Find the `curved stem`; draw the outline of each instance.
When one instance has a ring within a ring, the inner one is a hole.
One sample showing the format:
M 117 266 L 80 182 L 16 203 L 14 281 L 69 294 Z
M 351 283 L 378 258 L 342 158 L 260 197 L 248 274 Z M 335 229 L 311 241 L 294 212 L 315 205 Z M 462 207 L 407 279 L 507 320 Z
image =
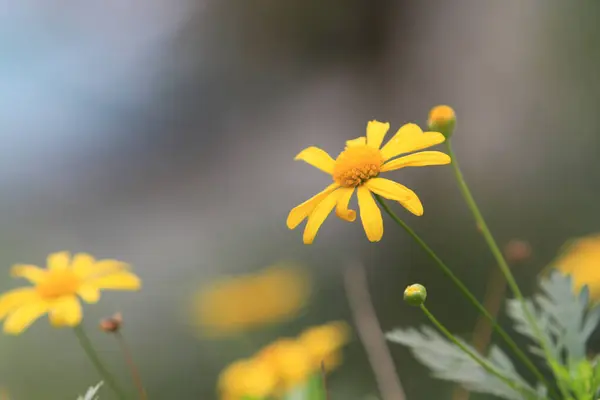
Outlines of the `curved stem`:
M 396 215 L 379 195 L 375 195 L 376 199 L 391 218 L 408 233 L 411 238 L 428 254 L 442 271 L 458 288 L 461 292 L 478 310 L 483 315 L 489 320 L 493 328 L 506 343 L 511 350 L 537 378 L 539 380 L 549 387 L 543 375 L 539 370 L 502 327 L 497 323 L 495 319 L 483 305 L 477 299 L 473 294 L 452 271 L 437 255 L 416 232 Z
M 98 372 L 107 384 L 115 393 L 119 399 L 126 399 L 126 395 L 116 382 L 112 375 L 104 365 L 100 359 L 89 338 L 81 326 L 81 325 L 74 327 L 75 336 L 76 335 L 82 348 Z
M 542 349 L 549 364 L 554 358 L 548 348 L 548 346 L 536 321 L 525 301 L 524 297 L 505 259 L 477 205 L 464 178 L 453 150 L 450 138 L 446 142 L 448 153 L 451 158 L 451 163 L 459 186 L 465 200 L 475 219 L 476 223 L 482 234 L 490 250 L 514 295 L 516 299 L 520 302 L 525 316 L 539 342 Z
M 526 397 L 530 397 L 531 394 L 529 389 L 523 387 L 505 376 L 499 372 L 486 361 L 460 341 L 437 320 L 433 314 L 428 310 L 424 304 L 420 304 L 420 308 L 433 324 L 452 342 L 483 368 L 487 372 L 495 376 L 514 390 L 522 392 Z M 534 397 L 535 393 L 533 393 Z

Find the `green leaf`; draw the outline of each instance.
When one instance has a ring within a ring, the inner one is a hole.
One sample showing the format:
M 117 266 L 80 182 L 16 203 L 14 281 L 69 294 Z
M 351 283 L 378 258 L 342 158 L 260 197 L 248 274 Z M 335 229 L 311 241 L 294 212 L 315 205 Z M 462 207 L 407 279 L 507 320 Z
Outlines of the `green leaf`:
M 387 334 L 388 340 L 402 344 L 410 348 L 415 358 L 431 370 L 435 378 L 459 383 L 469 390 L 475 392 L 492 394 L 505 399 L 514 400 L 520 400 L 524 398 L 522 394 L 509 386 L 504 382 L 486 371 L 466 354 L 461 349 L 429 327 L 422 327 L 420 332 L 414 328 L 404 329 L 397 329 Z M 544 398 L 545 394 L 542 389 L 535 390 L 517 373 L 511 361 L 501 349 L 496 346 L 491 346 L 488 358 L 483 356 L 494 368 L 505 376 L 518 383 L 522 386 L 531 390 L 533 398 Z M 467 344 L 463 342 L 472 352 L 478 352 Z
M 536 337 L 534 329 L 527 319 L 519 301 L 515 299 L 507 300 L 507 312 L 514 322 L 514 326 L 517 331 L 533 340 L 535 344 L 531 351 L 544 357 L 539 347 L 543 341 L 554 359 L 559 360 L 566 359 L 576 363 L 586 358 L 586 342 L 600 320 L 600 307 L 588 309 L 589 299 L 589 290 L 585 286 L 577 296 L 574 292 L 571 277 L 554 270 L 552 273 L 541 279 L 540 284 L 543 293 L 535 296 L 533 301 L 527 299 L 526 304 L 541 331 L 542 338 Z
M 89 388 L 84 396 L 79 396 L 77 400 L 97 400 L 99 399 L 97 395 L 98 392 L 100 388 L 103 384 L 102 380 L 95 386 Z

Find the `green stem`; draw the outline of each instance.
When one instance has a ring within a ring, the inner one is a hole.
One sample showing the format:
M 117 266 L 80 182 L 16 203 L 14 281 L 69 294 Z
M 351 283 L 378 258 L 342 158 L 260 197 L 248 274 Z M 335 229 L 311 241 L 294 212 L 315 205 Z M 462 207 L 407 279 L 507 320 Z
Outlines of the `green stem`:
M 115 393 L 119 399 L 126 399 L 126 396 L 115 380 L 112 375 L 104 365 L 100 359 L 84 329 L 80 325 L 73 328 L 81 346 L 92 363 L 107 384 Z
M 549 386 L 542 374 L 533 363 L 517 345 L 504 329 L 497 323 L 495 319 L 483 305 L 477 299 L 473 294 L 452 271 L 437 255 L 415 231 L 396 215 L 379 195 L 375 195 L 376 199 L 389 216 L 401 227 L 406 231 L 409 235 L 433 260 L 442 271 L 458 288 L 467 299 L 477 308 L 480 313 L 486 317 L 492 325 L 494 329 L 506 343 L 513 352 L 536 377 L 548 387 Z
M 521 392 L 527 397 L 533 394 L 534 398 L 537 397 L 535 393 L 533 393 L 527 388 L 525 388 L 508 378 L 491 366 L 487 361 L 483 359 L 473 351 L 466 346 L 460 341 L 438 321 L 432 313 L 428 310 L 424 304 L 420 304 L 420 308 L 433 324 L 452 342 L 483 368 L 487 372 L 495 376 L 514 390 Z
M 500 269 L 505 277 L 508 284 L 516 298 L 521 304 L 526 318 L 540 344 L 549 363 L 554 358 L 548 348 L 548 346 L 536 321 L 525 301 L 524 297 L 505 259 L 477 205 L 464 178 L 453 150 L 450 138 L 446 142 L 448 153 L 451 158 L 451 163 L 458 183 L 463 196 L 475 219 L 476 223 L 480 230 L 488 246 Z

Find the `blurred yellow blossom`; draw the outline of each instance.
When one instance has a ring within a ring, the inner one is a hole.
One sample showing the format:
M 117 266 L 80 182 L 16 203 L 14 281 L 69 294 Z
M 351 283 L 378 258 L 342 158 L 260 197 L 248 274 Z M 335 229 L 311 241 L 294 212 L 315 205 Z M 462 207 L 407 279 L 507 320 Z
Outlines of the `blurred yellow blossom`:
M 346 323 L 341 321 L 337 321 L 323 325 L 310 328 L 306 330 L 299 336 L 298 340 L 302 346 L 306 349 L 311 358 L 313 368 L 319 368 L 324 362 L 325 370 L 330 371 L 338 367 L 342 361 L 341 348 L 348 343 L 349 339 L 350 329 Z
M 253 398 L 260 399 L 265 398 L 273 393 L 276 388 L 278 380 L 275 372 L 269 364 L 257 359 L 243 359 L 235 362 L 231 364 L 220 373 L 218 384 L 218 389 L 222 400 L 241 400 L 247 398 Z
M 96 261 L 91 255 L 84 253 L 75 254 L 72 260 L 69 252 L 59 252 L 48 255 L 46 270 L 33 265 L 14 265 L 11 271 L 12 276 L 26 279 L 31 282 L 33 286 L 14 289 L 0 296 L 0 319 L 6 319 L 4 323 L 4 332 L 11 334 L 18 334 L 22 332 L 41 316 L 48 314 L 51 323 L 55 326 L 76 326 L 82 321 L 82 308 L 77 296 L 89 303 L 96 303 L 100 297 L 100 290 L 106 289 L 119 290 L 140 290 L 141 282 L 138 277 L 129 271 L 129 266 L 123 262 L 109 259 Z
M 438 151 L 423 151 L 401 157 L 398 156 L 427 148 L 444 142 L 445 136 L 438 132 L 423 132 L 420 127 L 414 124 L 406 124 L 382 147 L 384 138 L 390 127 L 389 123 L 371 121 L 367 124 L 366 135 L 346 142 L 346 147 L 335 160 L 323 150 L 317 147 L 306 148 L 296 156 L 294 160 L 301 160 L 330 175 L 334 181 L 328 187 L 308 200 L 291 210 L 287 219 L 288 229 L 294 229 L 307 218 L 302 241 L 307 245 L 313 242 L 322 224 L 335 207 L 338 218 L 352 223 L 356 218 L 356 211 L 348 209 L 349 203 L 356 189 L 362 224 L 368 239 L 373 242 L 379 241 L 383 235 L 383 219 L 372 193 L 398 202 L 417 217 L 423 214 L 423 207 L 419 198 L 413 191 L 396 182 L 379 177 L 380 173 L 392 171 L 407 167 L 414 167 L 449 164 L 451 160 L 448 155 Z
M 456 123 L 456 117 L 455 112 L 450 106 L 444 105 L 438 105 L 430 110 L 428 121 L 428 128 L 431 130 L 437 131 L 443 134 L 447 138 L 451 137 L 454 131 Z
M 293 339 L 280 339 L 266 347 L 257 354 L 257 357 L 270 365 L 277 374 L 283 389 L 288 389 L 306 381 L 314 370 L 312 361 L 309 353 L 301 343 Z
M 256 273 L 225 279 L 215 282 L 200 290 L 194 298 L 194 313 L 198 323 L 208 335 L 219 336 L 237 334 L 270 323 L 274 323 L 296 315 L 305 304 L 310 292 L 309 280 L 307 274 L 300 268 L 286 264 L 280 264 L 265 269 Z
M 574 240 L 566 245 L 560 255 L 552 264 L 555 268 L 564 273 L 572 275 L 575 290 L 579 291 L 584 285 L 588 286 L 590 293 L 590 299 L 595 302 L 600 300 L 600 234 L 595 234 L 589 236 Z

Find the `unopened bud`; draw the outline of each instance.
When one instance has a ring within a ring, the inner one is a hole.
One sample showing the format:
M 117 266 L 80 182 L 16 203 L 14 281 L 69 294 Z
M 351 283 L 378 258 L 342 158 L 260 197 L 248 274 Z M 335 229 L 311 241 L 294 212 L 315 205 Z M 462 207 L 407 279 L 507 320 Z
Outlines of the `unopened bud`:
M 504 249 L 504 253 L 507 261 L 512 264 L 521 263 L 526 261 L 530 258 L 532 253 L 531 246 L 526 241 L 520 240 L 512 240 L 508 242 Z
M 418 306 L 422 305 L 425 301 L 427 296 L 427 292 L 425 287 L 420 284 L 412 284 L 405 289 L 404 294 L 404 300 L 409 304 L 414 306 Z
M 123 318 L 121 313 L 116 313 L 111 317 L 101 320 L 100 325 L 101 330 L 107 333 L 115 333 L 119 331 L 123 323 Z
M 452 135 L 456 125 L 456 116 L 454 110 L 450 106 L 444 105 L 440 105 L 431 109 L 428 120 L 428 126 L 429 130 L 438 132 L 442 133 L 448 140 Z

